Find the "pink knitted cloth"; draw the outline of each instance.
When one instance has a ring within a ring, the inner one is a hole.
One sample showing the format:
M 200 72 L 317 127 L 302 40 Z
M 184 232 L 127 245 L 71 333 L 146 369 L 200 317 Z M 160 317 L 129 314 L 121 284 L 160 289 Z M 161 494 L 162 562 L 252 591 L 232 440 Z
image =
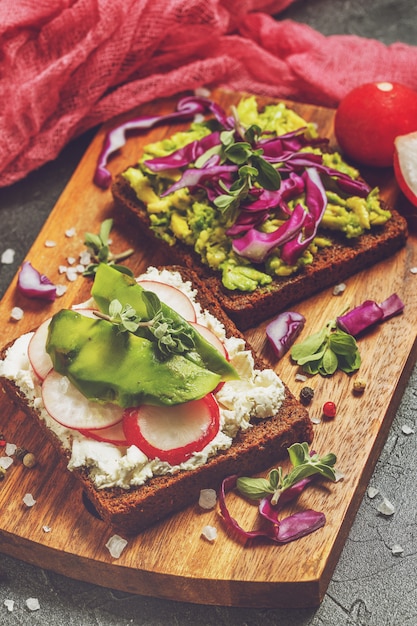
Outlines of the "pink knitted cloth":
M 0 137 L 0 186 L 9 185 L 56 156 L 70 139 L 117 114 L 154 99 L 201 87 L 223 87 L 332 106 L 355 85 L 376 80 L 396 80 L 417 90 L 417 48 L 399 43 L 387 46 L 377 41 L 353 36 L 324 36 L 305 25 L 288 20 L 279 20 L 279 14 L 293 0 L 99 0 L 18 0 L 0 3 Z

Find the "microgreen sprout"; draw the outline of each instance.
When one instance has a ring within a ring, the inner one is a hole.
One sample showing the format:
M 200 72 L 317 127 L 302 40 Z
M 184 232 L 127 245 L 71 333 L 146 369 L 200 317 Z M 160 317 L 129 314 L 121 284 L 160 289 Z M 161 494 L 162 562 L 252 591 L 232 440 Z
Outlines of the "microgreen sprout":
M 237 487 L 241 494 L 250 499 L 259 500 L 266 497 L 270 497 L 272 505 L 276 505 L 282 493 L 299 483 L 303 480 L 312 476 L 318 474 L 332 481 L 336 481 L 336 474 L 334 468 L 336 461 L 336 457 L 332 452 L 322 457 L 315 453 L 311 454 L 308 445 L 305 441 L 304 443 L 296 443 L 288 448 L 289 457 L 293 467 L 288 474 L 284 475 L 281 467 L 275 468 L 270 471 L 267 478 L 263 478 L 241 477 L 237 479 Z
M 105 220 L 101 223 L 100 229 L 97 235 L 86 231 L 84 244 L 91 254 L 92 260 L 83 273 L 84 276 L 93 276 L 97 268 L 100 263 L 105 263 L 113 266 L 120 271 L 127 274 L 133 274 L 128 268 L 117 264 L 118 262 L 127 258 L 135 251 L 130 248 L 121 253 L 115 254 L 110 251 L 110 241 L 109 237 L 113 224 L 113 220 L 109 218 Z
M 108 315 L 96 310 L 96 316 L 106 320 L 117 326 L 119 332 L 125 332 L 138 333 L 139 329 L 148 329 L 150 338 L 155 341 L 161 356 L 168 356 L 172 354 L 182 354 L 192 352 L 195 348 L 195 343 L 192 334 L 192 330 L 186 323 L 176 322 L 164 314 L 158 296 L 152 292 L 144 291 L 142 293 L 148 314 L 147 319 L 141 318 L 130 304 L 123 305 L 119 300 L 115 299 L 110 302 Z
M 281 182 L 280 174 L 274 166 L 263 158 L 263 150 L 253 148 L 262 131 L 258 126 L 253 125 L 246 129 L 241 124 L 234 110 L 235 129 L 221 132 L 220 138 L 223 146 L 223 155 L 224 161 L 229 161 L 239 166 L 238 177 L 228 189 L 220 180 L 221 186 L 225 193 L 215 198 L 214 203 L 223 213 L 229 212 L 233 216 L 240 205 L 247 197 L 256 184 L 268 190 L 275 190 L 279 189 Z
M 338 368 L 346 373 L 350 373 L 359 369 L 361 362 L 358 346 L 355 338 L 338 327 L 336 320 L 330 320 L 321 330 L 311 335 L 300 343 L 294 345 L 291 350 L 291 357 L 307 374 L 314 375 L 318 373 L 323 376 L 332 375 Z

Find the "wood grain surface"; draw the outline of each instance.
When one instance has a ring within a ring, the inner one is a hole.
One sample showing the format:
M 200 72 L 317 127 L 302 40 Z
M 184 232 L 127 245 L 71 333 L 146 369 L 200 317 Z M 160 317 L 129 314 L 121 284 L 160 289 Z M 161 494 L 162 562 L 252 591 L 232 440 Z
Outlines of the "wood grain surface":
M 380 185 L 384 199 L 408 213 L 411 228 L 407 246 L 390 258 L 346 281 L 347 289 L 341 296 L 333 296 L 331 288 L 297 305 L 296 310 L 305 315 L 307 322 L 300 340 L 346 309 L 368 299 L 381 301 L 395 291 L 405 303 L 404 313 L 375 328 L 358 341 L 363 362 L 358 374 L 368 382 L 364 394 L 356 397 L 351 390 L 354 378 L 338 372 L 330 378 L 313 377 L 308 383 L 316 392 L 310 408 L 311 418 L 320 418 L 322 404 L 329 399 L 337 404 L 336 419 L 316 423 L 314 448 L 321 453 L 332 451 L 338 456 L 337 466 L 345 478 L 336 484 L 318 482 L 303 494 L 296 506 L 324 511 L 328 522 L 322 529 L 296 542 L 282 546 L 263 544 L 244 547 L 227 535 L 217 509 L 203 513 L 197 504 L 130 540 L 120 558 L 113 560 L 104 544 L 115 533 L 84 506 L 81 488 L 33 423 L 14 407 L 2 392 L 0 399 L 0 430 L 8 441 L 33 451 L 39 463 L 30 471 L 16 461 L 0 483 L 0 552 L 77 579 L 129 592 L 202 604 L 261 607 L 316 607 L 324 596 L 338 558 L 379 455 L 416 358 L 417 298 L 417 276 L 409 270 L 417 265 L 416 242 L 412 210 L 401 199 L 390 170 L 364 172 L 370 183 Z M 91 183 L 106 128 L 102 129 L 93 141 L 49 217 L 27 257 L 39 271 L 46 274 L 53 282 L 68 285 L 67 293 L 51 304 L 26 299 L 17 293 L 15 278 L 0 304 L 2 345 L 36 326 L 57 310 L 88 298 L 91 282 L 81 276 L 71 283 L 59 271 L 59 265 L 68 265 L 68 257 L 77 258 L 84 249 L 84 232 L 97 232 L 102 219 L 113 216 L 111 192 L 100 190 Z M 123 232 L 116 223 L 112 236 L 112 250 L 117 253 L 132 244 L 136 253 L 126 262 L 136 273 L 151 265 L 170 262 L 153 247 L 138 247 L 133 232 Z M 287 354 L 278 364 L 266 344 L 265 324 L 244 333 L 255 349 L 261 352 L 297 396 L 303 384 L 294 380 L 297 370 Z M 144 144 L 172 133 L 172 127 L 161 126 L 143 135 L 132 136 L 121 153 L 111 160 L 110 168 L 114 174 L 136 161 Z M 321 133 L 333 139 L 333 110 L 293 103 L 294 108 L 307 119 L 316 121 Z M 248 530 L 256 523 L 257 509 L 231 493 L 228 500 L 233 513 Z M 140 113 L 172 111 L 176 103 L 168 100 L 141 107 Z M 218 529 L 218 538 L 212 544 L 201 537 L 201 529 L 209 523 Z M 239 96 L 218 91 L 212 95 L 226 107 Z M 20 306 L 26 313 L 19 323 L 9 320 L 13 306 Z M 31 492 L 37 503 L 29 509 L 22 500 L 25 494 Z M 74 228 L 77 234 L 69 238 L 65 231 Z M 56 247 L 45 246 L 46 241 L 55 241 Z

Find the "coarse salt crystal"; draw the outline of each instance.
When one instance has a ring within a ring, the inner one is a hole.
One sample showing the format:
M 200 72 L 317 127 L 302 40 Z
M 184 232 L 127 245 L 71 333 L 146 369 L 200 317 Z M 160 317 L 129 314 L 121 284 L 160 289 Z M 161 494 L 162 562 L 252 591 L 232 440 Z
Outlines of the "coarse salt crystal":
M 299 373 L 298 372 L 295 376 L 295 381 L 300 382 L 305 382 L 307 380 L 307 376 Z
M 51 240 L 46 240 L 44 245 L 46 246 L 44 247 L 50 248 L 55 247 L 57 245 L 55 241 Z
M 380 512 L 382 515 L 389 516 L 393 515 L 395 511 L 395 508 L 393 504 L 386 498 L 384 498 L 377 508 L 378 512 Z
M 417 266 L 415 267 L 410 268 L 410 272 L 413 274 L 417 274 Z
M 414 434 L 415 431 L 408 425 L 406 424 L 404 424 L 401 429 L 403 433 L 407 435 Z
M 119 558 L 122 553 L 128 542 L 117 534 L 115 534 L 108 540 L 105 546 L 109 551 L 113 558 Z
M 11 456 L 15 454 L 17 448 L 16 444 L 10 443 L 8 442 L 5 447 L 5 449 L 6 455 Z
M 13 307 L 11 311 L 10 318 L 11 319 L 15 321 L 19 321 L 23 318 L 24 314 L 24 312 L 22 308 L 15 306 L 17 307 Z
M 212 509 L 216 505 L 217 499 L 217 495 L 215 490 L 211 489 L 202 489 L 200 492 L 199 502 L 199 506 L 204 509 Z
M 335 482 L 339 482 L 343 480 L 345 476 L 344 473 L 336 469 L 335 470 Z
M 1 258 L 1 263 L 6 264 L 12 264 L 14 261 L 15 254 L 15 250 L 10 248 L 8 248 L 2 253 Z
M 65 236 L 69 238 L 75 236 L 76 232 L 75 226 L 71 228 L 66 230 L 65 232 Z
M 379 493 L 379 489 L 374 487 L 369 487 L 367 493 L 368 497 L 372 499 L 376 497 Z
M 28 609 L 32 611 L 35 611 L 40 609 L 40 604 L 38 599 L 30 597 L 30 598 L 27 599 L 25 603 Z
M 71 282 L 73 282 L 77 279 L 78 275 L 76 268 L 70 268 L 72 267 L 66 269 L 66 275 L 67 279 Z
M 73 257 L 69 257 L 68 256 L 67 261 L 69 265 L 73 265 L 75 263 L 76 259 Z
M 33 498 L 32 494 L 28 493 L 23 497 L 23 501 L 26 506 L 31 507 L 35 505 L 36 504 L 36 500 Z
M 68 266 L 63 265 L 59 265 L 58 270 L 60 274 L 62 274 L 66 273 L 68 268 L 66 267 Z
M 204 538 L 211 542 L 214 542 L 217 538 L 217 530 L 214 526 L 207 525 L 203 527 L 201 534 Z
M 3 456 L 5 457 L 0 457 L 0 467 L 6 470 L 13 464 L 13 458 L 12 458 L 8 456 Z
M 79 260 L 80 258 L 80 263 L 84 265 L 85 266 L 89 265 L 91 262 L 91 253 L 87 250 L 86 250 L 81 253 L 80 252 Z
M 312 423 L 317 425 L 321 423 L 321 418 L 319 417 L 312 417 L 311 420 Z
M 50 527 L 46 525 L 45 524 L 42 528 L 42 529 L 44 533 L 48 533 L 51 532 L 51 527 Z
M 78 264 L 75 269 L 76 269 L 77 272 L 81 274 L 85 271 L 85 266 L 82 264 Z
M 12 612 L 14 609 L 14 604 L 15 604 L 13 600 L 9 599 L 5 599 L 4 602 L 4 606 L 6 606 L 9 612 Z
M 391 549 L 392 554 L 395 555 L 402 555 L 404 551 L 403 547 L 402 546 L 398 544 L 394 544 Z
M 334 286 L 332 294 L 336 296 L 341 294 L 345 291 L 346 287 L 346 285 L 345 283 L 341 283 L 339 284 Z
M 66 285 L 57 285 L 56 288 L 56 295 L 59 297 L 65 294 L 67 290 L 68 289 Z

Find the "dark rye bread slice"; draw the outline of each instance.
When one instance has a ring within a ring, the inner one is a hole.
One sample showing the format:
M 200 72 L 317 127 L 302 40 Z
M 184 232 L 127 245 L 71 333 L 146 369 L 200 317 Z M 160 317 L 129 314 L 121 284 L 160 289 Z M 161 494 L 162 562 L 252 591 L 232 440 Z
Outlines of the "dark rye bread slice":
M 392 255 L 405 244 L 407 236 L 407 221 L 397 211 L 390 208 L 393 217 L 383 226 L 374 227 L 370 233 L 365 234 L 354 240 L 349 240 L 332 232 L 325 233 L 334 243 L 332 247 L 321 249 L 317 254 L 313 263 L 306 266 L 295 275 L 288 277 L 276 277 L 270 285 L 262 287 L 251 293 L 247 292 L 227 290 L 222 284 L 220 274 L 212 270 L 202 262 L 198 254 L 189 246 L 178 242 L 172 246 L 155 236 L 150 227 L 149 217 L 143 204 L 137 199 L 136 194 L 122 175 L 118 175 L 112 187 L 117 219 L 125 221 L 132 217 L 138 234 L 146 239 L 151 238 L 154 244 L 161 246 L 173 261 L 195 270 L 204 280 L 207 287 L 215 294 L 219 304 L 240 329 L 244 330 L 254 326 L 300 301 L 328 287 L 334 285 Z
M 287 448 L 296 442 L 312 442 L 313 430 L 307 411 L 285 386 L 285 399 L 278 413 L 270 418 L 253 420 L 254 427 L 245 432 L 238 434 L 230 448 L 217 454 L 204 465 L 195 469 L 179 472 L 171 476 L 152 477 L 145 485 L 127 491 L 119 488 L 97 490 L 89 478 L 87 470 L 73 470 L 81 485 L 102 519 L 123 535 L 133 535 L 198 501 L 200 490 L 204 488 L 218 489 L 224 477 L 234 474 L 252 474 L 266 470 L 275 465 L 281 459 L 287 457 Z M 215 295 L 205 289 L 201 280 L 191 271 L 185 268 L 173 266 L 168 269 L 178 270 L 185 280 L 190 280 L 198 292 L 197 300 L 225 325 L 227 336 L 244 337 L 217 304 Z M 7 394 L 30 418 L 34 419 L 60 454 L 68 461 L 69 453 L 62 446 L 60 441 L 39 417 L 38 413 L 27 404 L 26 400 L 14 383 L 4 378 L 0 380 Z M 268 367 L 261 357 L 252 351 L 257 370 Z M 4 359 L 8 346 L 1 351 L 0 359 Z

